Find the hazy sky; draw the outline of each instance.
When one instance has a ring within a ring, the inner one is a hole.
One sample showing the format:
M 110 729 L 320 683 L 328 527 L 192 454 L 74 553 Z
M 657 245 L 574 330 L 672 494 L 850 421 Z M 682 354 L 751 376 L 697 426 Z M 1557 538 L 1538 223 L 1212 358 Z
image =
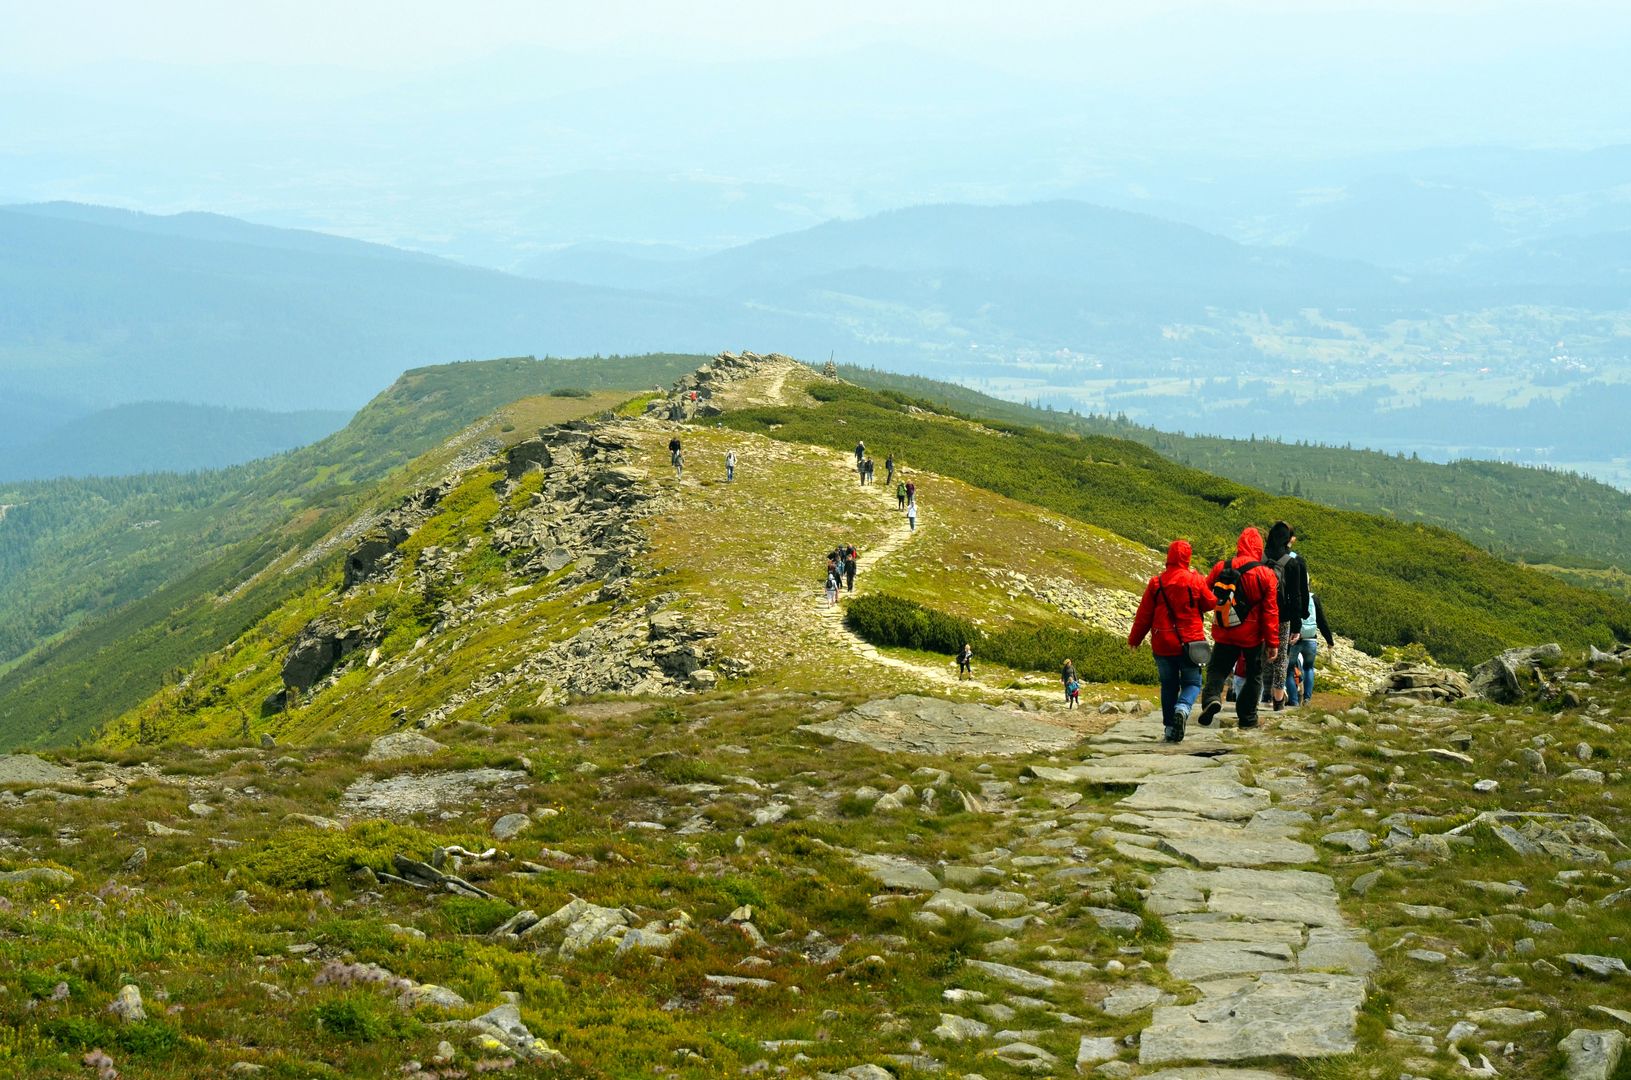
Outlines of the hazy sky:
M 950 52 L 977 54 L 996 66 L 1024 65 L 1041 54 L 1054 62 L 1074 55 L 1084 60 L 1079 70 L 1054 73 L 1089 75 L 1088 62 L 1131 70 L 1169 67 L 1175 60 L 1247 69 L 1254 47 L 1276 50 L 1288 44 L 1312 58 L 1473 57 L 1529 52 L 1539 64 L 1559 62 L 1552 50 L 1604 45 L 1631 28 L 1631 12 L 1622 0 L 1352 0 L 1346 3 L 1315 0 L 1009 0 L 825 0 L 817 4 L 651 0 L 477 0 L 459 3 L 418 0 L 140 0 L 52 0 L 0 0 L 0 63 L 15 73 L 115 60 L 138 60 L 188 65 L 228 63 L 314 64 L 397 72 L 477 57 L 517 45 L 701 59 L 731 59 L 750 52 L 797 53 L 876 41 L 908 42 Z M 1240 28 L 1241 39 L 1218 41 L 1218 26 Z

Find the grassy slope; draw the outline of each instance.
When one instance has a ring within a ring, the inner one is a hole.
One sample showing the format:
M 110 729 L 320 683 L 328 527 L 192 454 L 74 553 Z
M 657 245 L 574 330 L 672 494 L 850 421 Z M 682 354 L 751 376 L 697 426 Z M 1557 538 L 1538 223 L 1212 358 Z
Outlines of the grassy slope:
M 894 500 L 879 487 L 861 489 L 840 454 L 728 430 L 696 429 L 684 432 L 690 466 L 678 484 L 665 465 L 671 426 L 639 423 L 624 430 L 670 502 L 650 523 L 652 577 L 636 584 L 640 598 L 678 593 L 693 618 L 721 630 L 723 651 L 758 668 L 754 681 L 794 690 L 901 692 L 926 688 L 912 672 L 873 665 L 834 637 L 817 610 L 824 554 L 842 539 L 856 543 L 863 553 L 857 592 L 883 590 L 927 598 L 947 598 L 958 614 L 996 628 L 1018 619 L 1040 623 L 1061 621 L 1058 609 L 1014 590 L 1016 572 L 1043 581 L 1069 579 L 1120 595 L 1122 609 L 1153 564 L 1148 551 L 1082 523 L 932 474 L 916 473 L 925 505 L 939 505 L 908 544 L 880 563 L 869 555 L 885 537 L 905 527 Z M 224 650 L 212 653 L 190 669 L 185 685 L 166 688 L 108 728 L 103 741 L 116 745 L 159 741 L 214 742 L 271 730 L 282 742 L 371 735 L 397 727 L 396 711 L 416 720 L 480 678 L 570 635 L 606 614 L 605 605 L 583 603 L 588 586 L 558 596 L 554 577 L 540 581 L 504 575 L 504 560 L 479 542 L 500 507 L 501 474 L 477 469 L 403 547 L 404 561 L 395 579 L 340 595 L 333 567 L 278 606 Z M 259 702 L 280 686 L 280 663 L 298 629 L 320 612 L 349 623 L 378 612 L 386 627 L 377 669 L 356 666 L 300 707 L 263 721 Z M 461 601 L 480 591 L 494 595 L 475 622 L 435 635 L 433 606 L 419 602 L 412 582 L 414 554 L 430 546 L 458 551 L 458 581 L 435 599 Z M 478 719 L 531 704 L 541 688 L 524 685 L 503 698 L 478 698 L 455 710 L 451 719 Z M 965 688 L 970 696 L 1034 677 L 982 664 L 982 681 Z M 722 456 L 733 446 L 742 458 L 735 483 L 723 482 Z M 510 506 L 523 505 L 538 481 L 535 475 L 503 497 Z M 945 670 L 948 658 L 900 653 L 910 661 Z
M 233 472 L 230 483 L 205 485 L 183 506 L 168 508 L 154 495 L 78 515 L 68 503 L 70 488 L 27 485 L 0 496 L 0 503 L 50 497 L 52 508 L 67 507 L 18 543 L 8 567 L 14 586 L 0 591 L 0 612 L 32 614 L 38 639 L 72 630 L 0 675 L 0 748 L 35 743 L 60 743 L 82 735 L 151 694 L 163 679 L 224 644 L 319 576 L 321 567 L 269 577 L 258 576 L 278 558 L 309 545 L 371 502 L 388 502 L 409 483 L 401 468 L 478 417 L 526 396 L 565 386 L 609 390 L 591 399 L 547 396 L 509 409 L 490 424 L 492 437 L 518 438 L 539 426 L 604 409 L 634 389 L 668 381 L 697 362 L 695 357 L 659 355 L 586 361 L 506 360 L 425 368 L 407 373 L 339 433 L 293 454 Z M 132 523 L 155 517 L 159 524 L 134 533 Z M 0 533 L 13 527 L 12 510 Z
M 1087 521 L 1156 548 L 1178 535 L 1196 541 L 1198 562 L 1232 552 L 1239 528 L 1285 518 L 1298 526 L 1317 589 L 1325 595 L 1334 626 L 1369 649 L 1420 641 L 1442 660 L 1474 664 L 1506 645 L 1544 640 L 1578 644 L 1631 637 L 1631 621 L 1610 597 L 1502 563 L 1445 530 L 1411 525 L 1267 495 L 1175 464 L 1134 443 L 1102 437 L 1076 437 L 1015 427 L 1002 431 L 954 421 L 924 422 L 922 410 L 864 389 L 831 385 L 818 391 L 829 400 L 814 409 L 764 408 L 731 414 L 725 422 L 740 429 L 767 433 L 778 439 L 847 448 L 862 436 L 877 456 L 890 452 L 903 461 Z
M 1631 494 L 1579 475 L 1487 461 L 1464 461 L 1440 464 L 1375 451 L 1176 434 L 1106 417 L 1074 415 L 1001 400 L 947 382 L 845 366 L 844 378 L 874 389 L 899 391 L 973 415 L 1083 434 L 1106 435 L 1137 441 L 1176 461 L 1276 494 L 1294 493 L 1310 501 L 1449 529 L 1504 558 L 1576 568 L 1631 567 Z M 1193 412 L 1173 417 L 1174 426 L 1199 422 Z
M 0 1075 L 62 1080 L 88 1075 L 80 1055 L 101 1045 L 128 1080 L 218 1078 L 237 1060 L 266 1066 L 273 1078 L 392 1076 L 451 1038 L 467 1071 L 478 1054 L 459 1033 L 433 1027 L 447 1013 L 398 1010 L 385 989 L 315 983 L 321 965 L 344 957 L 453 989 L 479 1014 L 515 990 L 525 1023 L 571 1063 L 499 1076 L 718 1078 L 802 1051 L 805 1071 L 836 1071 L 920 1044 L 954 1075 L 1020 1076 L 990 1059 L 991 1039 L 952 1044 L 928 1035 L 948 1006 L 941 991 L 958 986 L 1010 1001 L 1014 993 L 963 963 L 976 956 L 1032 968 L 1042 959 L 1122 960 L 1134 971 L 1067 978 L 1011 1021 L 1068 1063 L 1080 1035 L 1126 1037 L 1147 1024 L 1147 1014 L 1113 1020 L 1095 1007 L 1105 992 L 1144 980 L 1195 1000 L 1195 992 L 1162 972 L 1171 942 L 1155 918 L 1131 940 L 1098 930 L 1085 905 L 1140 910 L 1149 875 L 1095 835 L 1125 791 L 1026 782 L 1023 767 L 1086 753 L 992 761 L 881 753 L 801 735 L 795 726 L 830 718 L 856 696 L 772 691 L 718 694 L 680 704 L 543 710 L 522 723 L 454 725 L 435 734 L 448 748 L 420 761 L 362 762 L 359 742 L 333 739 L 301 751 L 172 747 L 62 754 L 84 769 L 75 800 L 0 803 L 1 869 L 55 863 L 75 876 L 62 890 L 0 884 Z M 1252 1062 L 1306 1080 L 1457 1074 L 1442 1035 L 1471 1009 L 1539 1009 L 1544 1019 L 1516 1029 L 1487 1025 L 1459 1048 L 1498 1057 L 1508 1080 L 1543 1080 L 1560 1074 L 1551 1049 L 1571 1028 L 1616 1026 L 1590 1005 L 1624 1006 L 1622 985 L 1530 966 L 1571 951 L 1628 956 L 1631 907 L 1597 905 L 1625 882 L 1600 865 L 1569 881 L 1567 861 L 1511 855 L 1481 828 L 1441 861 L 1381 862 L 1318 845 L 1318 836 L 1342 827 L 1380 835 L 1377 816 L 1407 811 L 1417 832 L 1442 832 L 1486 807 L 1590 814 L 1624 837 L 1630 828 L 1621 773 L 1602 786 L 1557 779 L 1581 740 L 1604 771 L 1631 756 L 1631 728 L 1591 719 L 1631 712 L 1631 689 L 1622 675 L 1572 676 L 1596 704 L 1557 713 L 1477 703 L 1435 717 L 1388 709 L 1290 714 L 1271 722 L 1296 728 L 1238 746 L 1248 780 L 1300 780 L 1309 843 L 1381 959 L 1354 1053 L 1317 1062 Z M 1000 864 L 995 885 L 1052 905 L 1037 926 L 999 934 L 959 920 L 936 930 L 913 918 L 918 901 L 886 898 L 848 862 L 857 850 L 960 865 Z M 574 896 L 664 919 L 683 909 L 696 925 L 669 957 L 598 950 L 570 959 L 484 934 L 517 908 L 550 913 Z M 341 793 L 354 781 L 478 766 L 521 769 L 518 789 L 333 833 L 284 824 L 285 814 L 345 815 Z M 350 871 L 453 844 L 482 850 L 500 813 L 539 814 L 495 862 L 468 862 L 461 872 L 502 899 L 496 904 L 378 883 Z M 1013 785 L 1016 818 L 964 813 L 955 797 L 896 813 L 867 812 L 857 787 L 924 786 L 918 766 L 945 769 L 964 791 L 990 780 Z M 104 1006 L 125 982 L 141 986 L 150 1020 L 126 1027 L 113 1023 Z M 995 844 L 1092 869 L 1065 881 L 990 853 Z M 1383 1033 L 1395 1013 L 1426 1026 L 1442 1048 L 1433 1059 Z M 1552 779 L 1513 770 L 1538 726 L 1563 743 L 1548 749 Z M 751 974 L 773 985 L 722 1001 L 707 992 L 705 974 Z M 1475 731 L 1469 767 L 1424 754 L 1458 727 Z M 724 917 L 742 903 L 770 943 L 757 949 Z M 809 963 L 799 949 L 812 930 L 841 950 L 832 964 Z M 1472 881 L 1518 882 L 1529 892 L 1511 902 L 1468 887 Z M 1358 769 L 1368 787 L 1307 769 L 1307 757 Z M 793 808 L 780 824 L 754 826 L 752 811 L 775 801 Z M 86 784 L 133 764 L 146 769 L 107 791 Z M 1373 868 L 1383 875 L 1363 898 L 1347 885 Z M 1406 915 L 1398 903 L 1438 905 L 1450 914 Z M 1452 958 L 1434 966 L 1406 955 L 1424 947 Z M 150 853 L 143 868 L 118 869 L 137 845 Z M 1500 777 L 1497 793 L 1472 795 L 1470 781 Z M 1073 791 L 1082 798 L 1066 814 L 1052 799 Z M 683 836 L 674 830 L 699 817 L 707 831 Z M 512 874 L 522 858 L 544 865 L 540 873 Z M 776 1053 L 764 1040 L 810 1040 Z M 668 831 L 627 828 L 630 821 L 659 821 Z M 150 837 L 149 820 L 184 832 Z M 201 801 L 216 812 L 201 821 L 187 807 Z

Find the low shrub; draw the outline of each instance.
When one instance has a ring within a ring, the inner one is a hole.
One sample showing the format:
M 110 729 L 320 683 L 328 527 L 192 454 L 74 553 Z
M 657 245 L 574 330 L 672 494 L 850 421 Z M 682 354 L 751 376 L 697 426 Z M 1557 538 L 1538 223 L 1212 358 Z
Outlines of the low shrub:
M 587 398 L 592 396 L 592 392 L 587 389 L 576 387 L 555 388 L 549 392 L 549 396 L 560 398 Z
M 1056 671 L 1067 657 L 1074 660 L 1077 672 L 1085 681 L 1153 684 L 1156 680 L 1154 668 L 1148 657 L 1129 651 L 1122 637 L 1096 628 L 1055 625 L 1014 626 L 988 635 L 968 621 L 891 594 L 873 593 L 851 599 L 845 610 L 845 625 L 873 645 L 909 648 L 955 656 L 965 642 L 974 646 L 976 659 L 994 662 L 1023 671 Z

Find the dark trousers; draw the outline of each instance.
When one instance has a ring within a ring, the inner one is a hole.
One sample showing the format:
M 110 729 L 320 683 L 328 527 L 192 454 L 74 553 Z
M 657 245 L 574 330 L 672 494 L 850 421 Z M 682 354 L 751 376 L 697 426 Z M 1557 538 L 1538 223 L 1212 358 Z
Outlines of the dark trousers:
M 853 592 L 854 583 L 856 571 L 856 564 L 852 563 L 846 563 L 844 570 L 847 591 Z
M 1224 685 L 1232 675 L 1238 659 L 1245 655 L 1245 684 L 1237 695 L 1236 710 L 1239 721 L 1248 725 L 1256 722 L 1262 686 L 1264 647 L 1261 643 L 1255 646 L 1244 647 L 1222 642 L 1214 644 L 1212 656 L 1207 668 L 1202 694 L 1203 706 L 1221 699 Z

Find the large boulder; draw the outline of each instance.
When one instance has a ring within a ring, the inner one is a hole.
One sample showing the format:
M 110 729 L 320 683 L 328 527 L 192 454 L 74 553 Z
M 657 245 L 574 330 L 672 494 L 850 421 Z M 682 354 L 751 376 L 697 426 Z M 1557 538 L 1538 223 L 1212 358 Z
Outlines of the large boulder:
M 1470 687 L 1474 695 L 1496 702 L 1513 702 L 1523 697 L 1538 681 L 1540 661 L 1560 658 L 1563 650 L 1557 643 L 1513 649 L 1503 652 L 1475 668 L 1471 674 Z
M 287 689 L 302 693 L 308 691 L 342 659 L 360 650 L 372 648 L 380 640 L 381 630 L 377 623 L 366 620 L 361 624 L 344 627 L 332 620 L 320 617 L 306 624 L 296 636 L 282 667 L 282 681 Z

